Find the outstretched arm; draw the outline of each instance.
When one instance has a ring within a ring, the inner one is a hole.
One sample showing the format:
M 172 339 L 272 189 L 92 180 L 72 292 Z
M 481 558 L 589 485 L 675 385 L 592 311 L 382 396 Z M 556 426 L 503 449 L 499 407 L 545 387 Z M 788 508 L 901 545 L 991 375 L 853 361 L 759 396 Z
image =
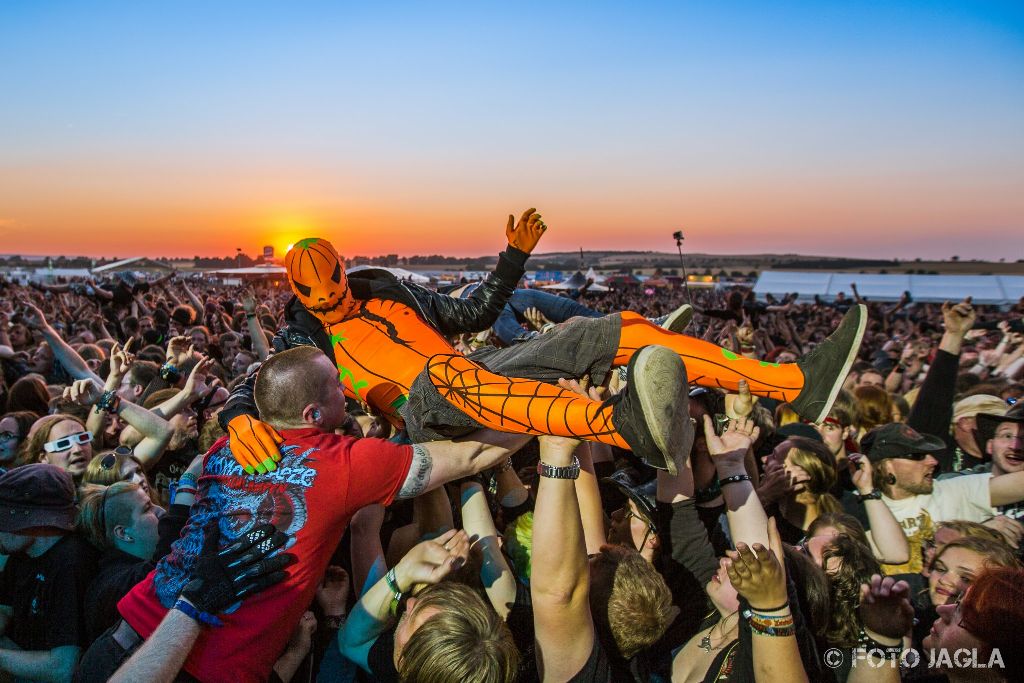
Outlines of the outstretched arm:
M 568 680 L 583 668 L 593 648 L 595 633 L 589 602 L 589 568 L 579 505 L 573 479 L 543 477 L 539 479 L 534 517 L 533 547 L 545 550 L 532 554 L 531 588 L 539 670 L 544 680 Z M 541 462 L 552 467 L 569 467 L 572 463 L 577 442 L 564 437 L 540 437 Z
M 461 438 L 448 441 L 437 441 L 413 445 L 413 457 L 405 480 L 397 498 L 412 498 L 451 481 L 476 474 L 484 470 L 498 465 L 523 446 L 533 437 L 529 435 L 509 433 L 483 429 Z

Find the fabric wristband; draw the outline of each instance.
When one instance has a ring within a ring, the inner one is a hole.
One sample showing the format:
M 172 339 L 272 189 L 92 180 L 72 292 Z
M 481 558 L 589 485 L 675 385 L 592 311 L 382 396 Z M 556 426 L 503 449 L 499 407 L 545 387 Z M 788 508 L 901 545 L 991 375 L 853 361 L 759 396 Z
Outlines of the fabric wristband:
M 189 602 L 180 599 L 174 604 L 173 608 L 182 612 L 194 620 L 205 625 L 216 626 L 223 626 L 222 621 L 216 616 L 199 610 Z
M 391 568 L 385 575 L 385 582 L 393 594 L 390 610 L 392 615 L 396 614 L 398 605 L 401 601 L 403 594 L 398 586 L 395 572 L 395 568 Z
M 185 472 L 179 477 L 178 481 L 180 487 L 197 487 L 197 477 L 193 473 L 189 472 Z

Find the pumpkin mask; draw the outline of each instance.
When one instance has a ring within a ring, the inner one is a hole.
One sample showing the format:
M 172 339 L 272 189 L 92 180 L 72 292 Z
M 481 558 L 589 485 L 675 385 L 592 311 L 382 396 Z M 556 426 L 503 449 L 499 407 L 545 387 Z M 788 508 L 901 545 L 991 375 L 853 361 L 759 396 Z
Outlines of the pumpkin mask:
M 299 241 L 287 253 L 285 259 L 286 273 L 292 290 L 301 303 L 315 316 L 326 324 L 339 322 L 349 316 L 356 306 L 356 302 L 352 299 L 345 271 L 344 261 L 328 241 L 318 238 L 307 238 Z

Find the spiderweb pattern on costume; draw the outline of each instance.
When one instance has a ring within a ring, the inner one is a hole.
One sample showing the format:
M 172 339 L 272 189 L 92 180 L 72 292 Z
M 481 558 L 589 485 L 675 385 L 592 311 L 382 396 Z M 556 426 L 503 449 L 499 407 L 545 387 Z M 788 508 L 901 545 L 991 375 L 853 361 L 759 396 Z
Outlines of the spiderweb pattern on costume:
M 427 364 L 428 375 L 441 396 L 451 404 L 484 425 L 498 430 L 539 435 L 549 434 L 600 442 L 627 448 L 627 444 L 616 431 L 612 423 L 612 405 L 596 401 L 539 381 L 501 376 L 491 372 L 460 355 L 434 355 Z

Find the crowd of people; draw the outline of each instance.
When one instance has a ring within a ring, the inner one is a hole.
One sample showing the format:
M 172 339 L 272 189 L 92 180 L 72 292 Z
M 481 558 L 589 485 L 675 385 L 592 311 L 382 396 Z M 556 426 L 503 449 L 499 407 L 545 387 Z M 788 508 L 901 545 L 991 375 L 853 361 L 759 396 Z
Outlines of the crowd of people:
M 441 293 L 384 274 L 325 271 L 327 242 L 307 239 L 290 261 L 288 285 L 262 284 L 245 288 L 166 276 L 151 282 L 128 272 L 107 282 L 0 283 L 0 680 L 257 681 L 822 681 L 1024 680 L 1024 302 L 1012 307 L 873 302 L 851 293 L 831 301 L 757 300 L 749 290 L 630 289 L 558 296 L 516 287 L 532 244 L 513 230 L 543 232 L 539 216 L 525 216 L 508 233 L 510 244 L 496 270 L 482 285 Z M 839 352 L 842 377 L 808 400 L 823 354 Z M 303 268 L 314 270 L 332 293 L 318 297 Z M 851 320 L 861 320 L 855 343 L 837 347 Z

